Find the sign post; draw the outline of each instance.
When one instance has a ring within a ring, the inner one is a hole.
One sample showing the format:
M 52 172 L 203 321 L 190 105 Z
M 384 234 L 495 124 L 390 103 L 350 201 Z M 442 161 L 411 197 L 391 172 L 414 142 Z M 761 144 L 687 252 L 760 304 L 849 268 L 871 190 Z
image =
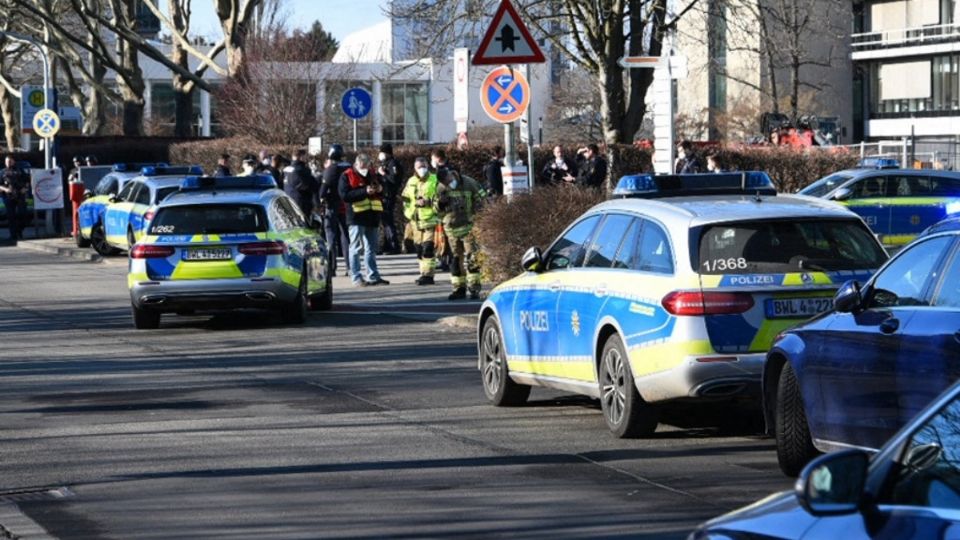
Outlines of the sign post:
M 461 136 L 464 140 L 468 129 L 469 113 L 469 49 L 465 48 L 457 48 L 454 52 L 454 119 L 459 140 Z
M 372 96 L 365 88 L 355 87 L 347 90 L 343 95 L 341 101 L 341 105 L 342 109 L 347 116 L 353 120 L 353 149 L 355 152 L 358 148 L 357 121 L 368 115 L 372 106 Z
M 528 149 L 528 168 L 517 167 L 515 136 L 512 124 L 526 113 L 530 105 L 531 94 L 526 75 L 507 66 L 512 63 L 524 64 L 545 62 L 545 56 L 528 30 L 510 0 L 502 0 L 473 58 L 473 65 L 504 65 L 494 70 L 486 79 L 481 88 L 481 103 L 486 113 L 495 120 L 504 124 L 505 162 L 502 171 L 505 195 L 511 194 L 515 188 L 522 188 L 518 177 L 522 174 L 524 178 L 522 185 L 528 190 L 532 188 L 532 150 Z

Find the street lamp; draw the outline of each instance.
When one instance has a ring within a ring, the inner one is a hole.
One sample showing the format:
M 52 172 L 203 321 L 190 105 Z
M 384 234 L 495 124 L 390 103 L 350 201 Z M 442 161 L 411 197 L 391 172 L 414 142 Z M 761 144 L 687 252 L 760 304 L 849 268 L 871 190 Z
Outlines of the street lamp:
M 4 37 L 32 45 L 39 51 L 43 62 L 44 74 L 44 108 L 49 109 L 51 104 L 48 102 L 51 91 L 50 85 L 51 75 L 49 57 L 41 42 L 30 36 L 8 31 L 0 31 L 0 37 Z M 49 140 L 45 144 L 45 169 L 52 169 L 51 143 Z

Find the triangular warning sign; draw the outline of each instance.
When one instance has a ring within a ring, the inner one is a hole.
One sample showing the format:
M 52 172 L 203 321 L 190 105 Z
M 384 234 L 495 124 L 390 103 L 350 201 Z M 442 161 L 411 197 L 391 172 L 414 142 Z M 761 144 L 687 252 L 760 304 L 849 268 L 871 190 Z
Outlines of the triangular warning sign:
M 509 0 L 502 0 L 477 51 L 472 60 L 472 65 L 494 65 L 516 63 L 540 63 L 545 62 L 545 57 Z

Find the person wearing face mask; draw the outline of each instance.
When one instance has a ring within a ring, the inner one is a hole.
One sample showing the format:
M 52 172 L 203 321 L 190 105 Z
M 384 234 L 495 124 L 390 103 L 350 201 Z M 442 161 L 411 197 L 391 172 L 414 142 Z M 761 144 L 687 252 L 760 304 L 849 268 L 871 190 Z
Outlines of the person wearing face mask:
M 446 242 L 452 256 L 450 271 L 453 290 L 447 299 L 452 300 L 464 299 L 469 295 L 469 299 L 479 299 L 481 288 L 481 268 L 476 258 L 479 248 L 472 232 L 476 211 L 486 195 L 481 185 L 474 179 L 445 168 L 441 172 L 437 195 L 437 209 L 442 221 Z
M 256 159 L 252 154 L 246 156 L 242 162 L 242 172 L 237 176 L 252 176 L 256 172 L 256 168 L 257 164 Z
M 558 145 L 553 148 L 554 159 L 548 162 L 541 171 L 540 180 L 543 185 L 561 185 L 564 181 L 564 177 L 569 175 L 575 178 L 577 174 L 575 164 L 569 159 L 564 156 L 562 147 Z
M 388 285 L 390 283 L 381 277 L 378 271 L 376 260 L 377 247 L 379 240 L 379 229 L 383 208 L 383 196 L 384 190 L 380 176 L 372 167 L 372 161 L 366 153 L 359 153 L 356 158 L 353 167 L 344 172 L 339 181 L 339 194 L 346 207 L 346 219 L 349 231 L 349 265 L 351 277 L 354 286 Z M 366 270 L 365 279 L 360 273 L 360 255 L 363 251 L 363 264 Z
M 382 252 L 392 254 L 399 254 L 401 250 L 400 240 L 396 225 L 395 214 L 396 201 L 402 177 L 402 168 L 392 154 L 392 144 L 384 143 L 380 147 L 378 172 L 383 181 L 384 191 L 384 211 L 382 215 L 383 241 L 383 247 Z
M 702 167 L 696 156 L 693 152 L 692 145 L 689 140 L 683 140 L 677 147 L 677 159 L 675 165 L 675 174 L 696 174 L 702 172 Z
M 419 265 L 420 277 L 414 282 L 418 285 L 431 285 L 435 283 L 434 276 L 436 266 L 435 251 L 435 235 L 439 219 L 435 210 L 434 205 L 437 196 L 438 182 L 437 176 L 430 171 L 425 157 L 418 157 L 415 161 L 415 174 L 409 179 L 402 193 L 402 197 L 404 204 L 404 214 L 408 222 L 412 234 Z

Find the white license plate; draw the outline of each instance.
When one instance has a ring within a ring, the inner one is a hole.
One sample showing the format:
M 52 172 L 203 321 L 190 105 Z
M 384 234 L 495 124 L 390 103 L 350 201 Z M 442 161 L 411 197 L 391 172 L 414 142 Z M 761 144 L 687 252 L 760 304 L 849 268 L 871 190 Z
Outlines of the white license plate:
M 229 248 L 198 248 L 196 249 L 189 249 L 184 252 L 183 260 L 192 261 L 229 260 L 233 258 L 232 250 Z
M 768 299 L 765 303 L 765 311 L 767 319 L 788 318 L 807 318 L 824 312 L 832 308 L 832 298 L 796 298 L 792 299 Z

